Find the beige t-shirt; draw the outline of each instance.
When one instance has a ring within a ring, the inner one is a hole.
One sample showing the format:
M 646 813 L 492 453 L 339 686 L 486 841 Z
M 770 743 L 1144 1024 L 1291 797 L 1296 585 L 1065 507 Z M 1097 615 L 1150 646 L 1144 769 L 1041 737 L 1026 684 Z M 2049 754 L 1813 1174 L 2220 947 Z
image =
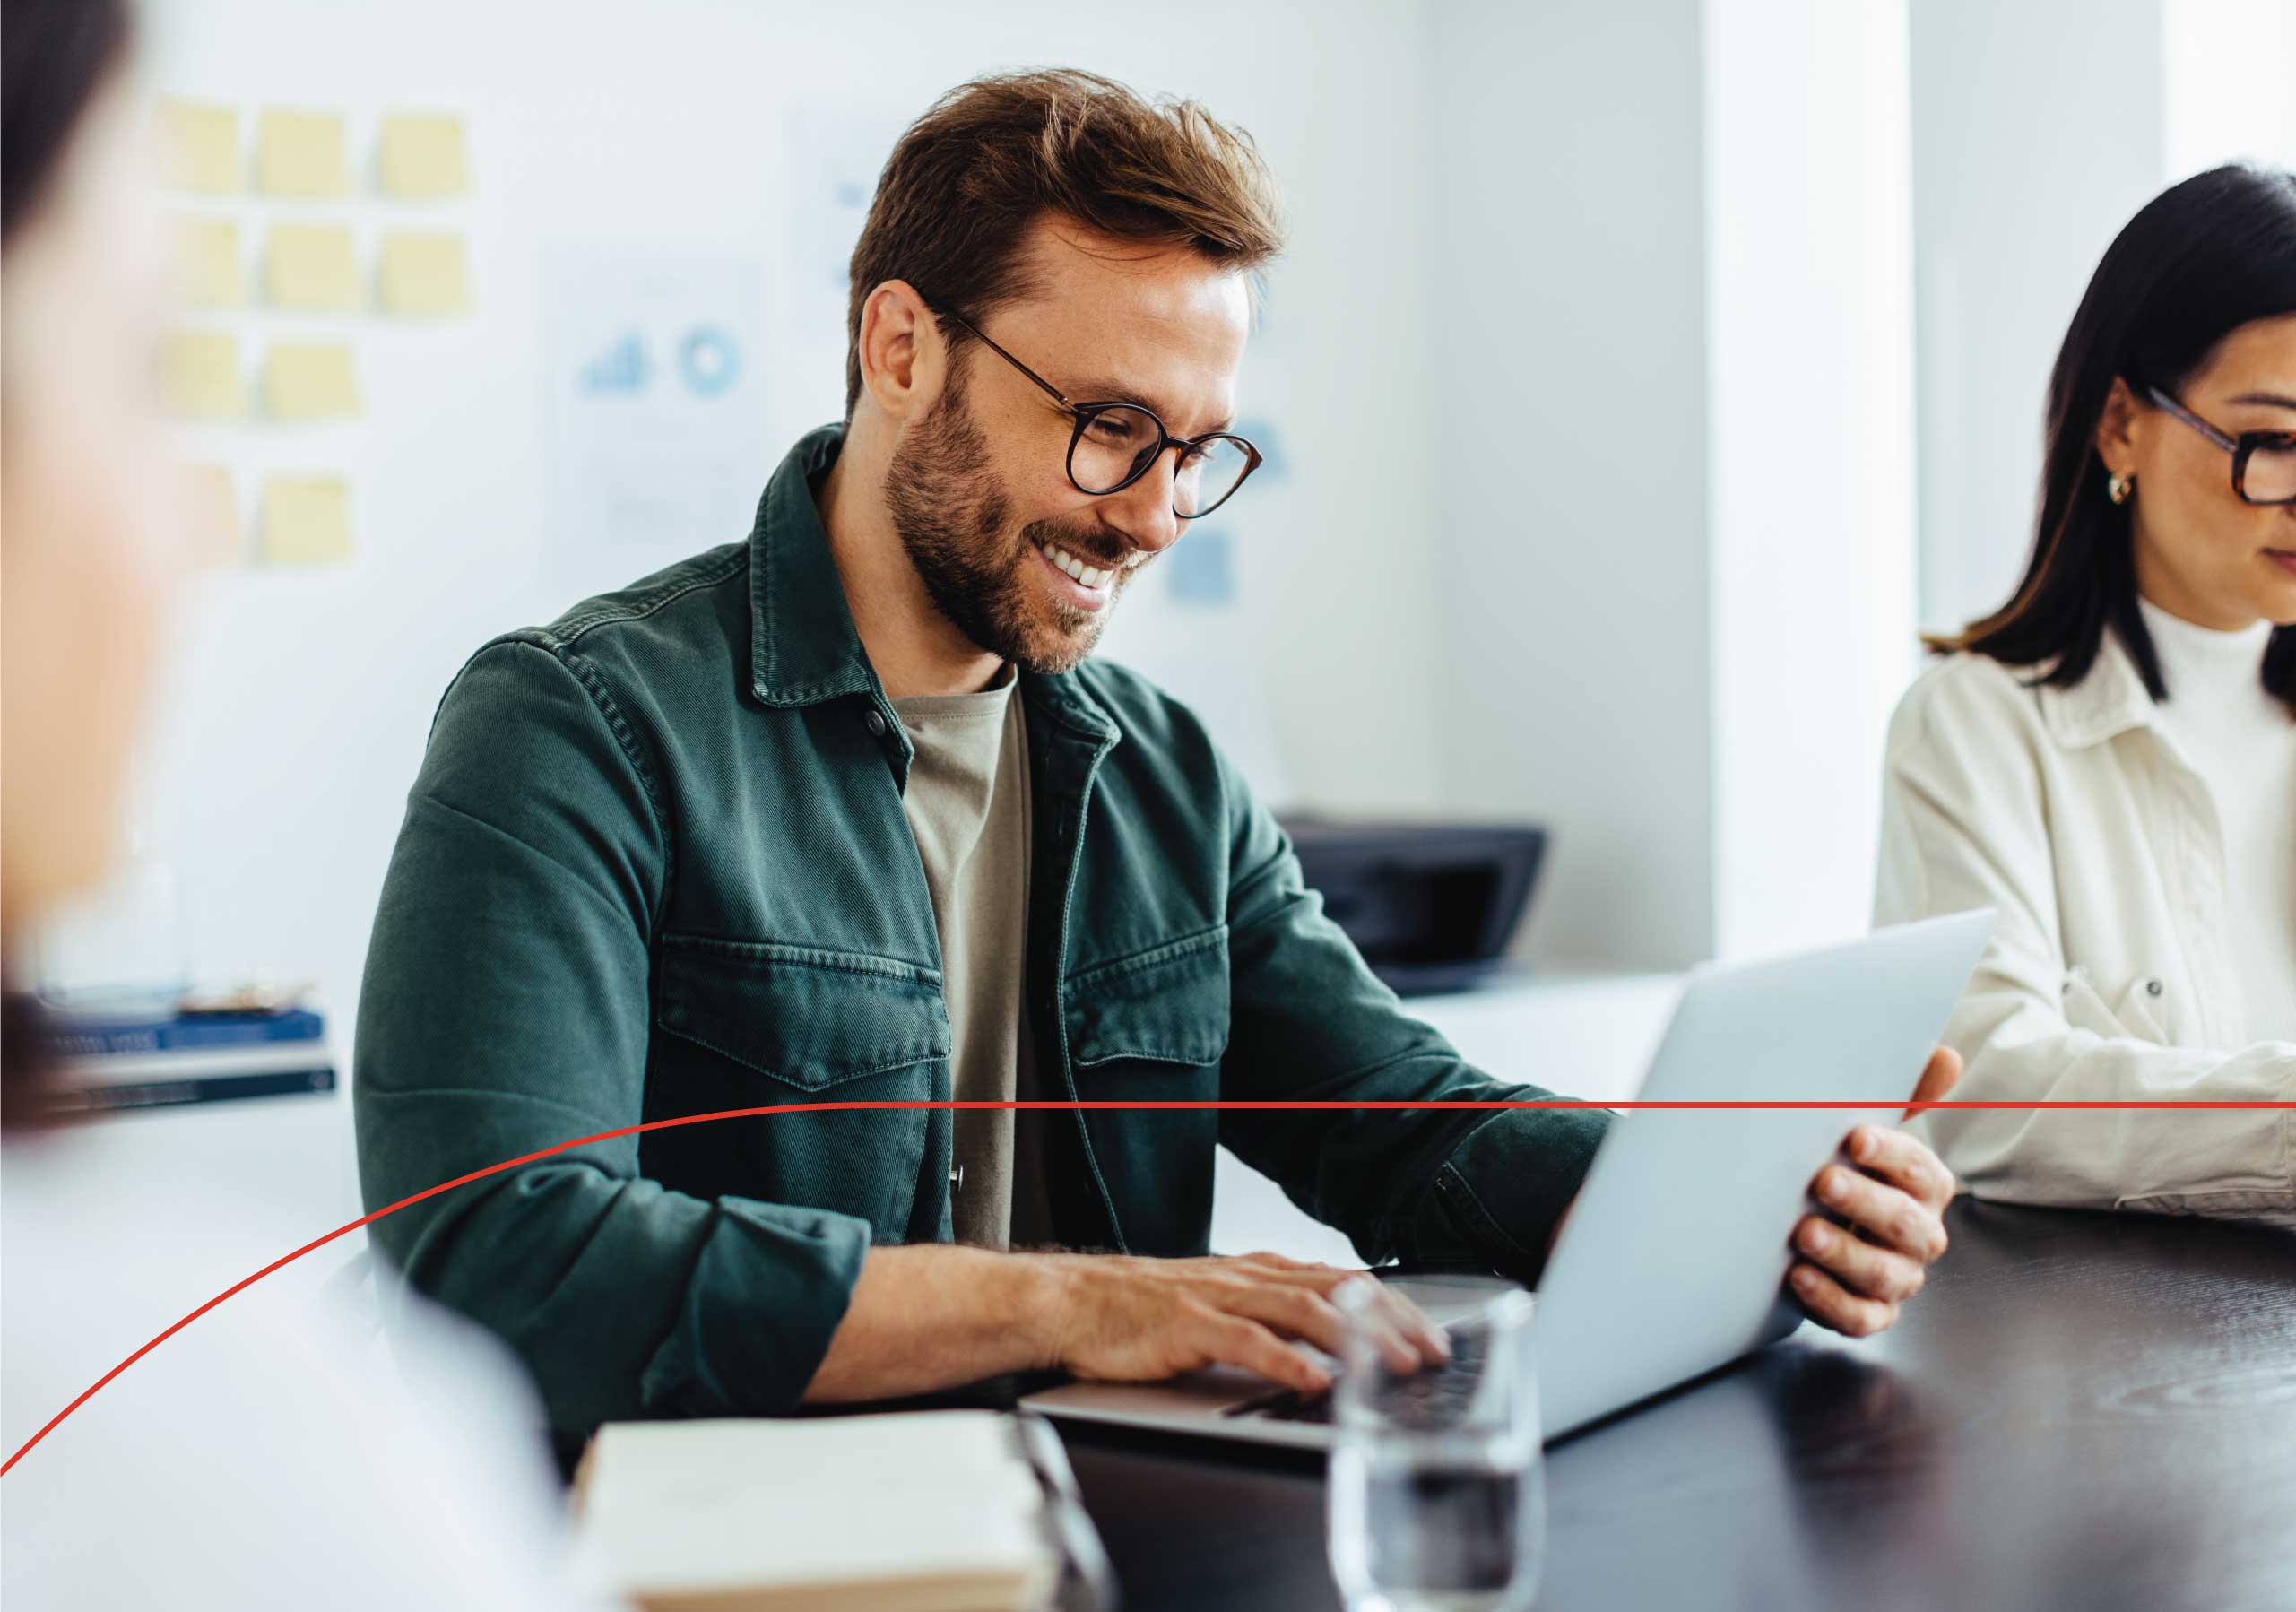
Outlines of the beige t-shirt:
M 959 1100 L 1009 1100 L 1029 1093 L 1032 1056 L 1023 1018 L 1029 848 L 1028 775 L 1023 710 L 1009 668 L 999 686 L 977 694 L 901 698 L 892 703 L 914 748 L 904 804 L 923 862 L 940 943 L 945 999 L 951 1028 L 953 1096 Z M 1021 1228 L 1028 1241 L 1043 1238 L 1041 1173 L 1033 1156 L 1016 1160 L 1016 1114 L 1010 1110 L 957 1111 L 954 1115 L 953 1232 L 958 1243 L 1000 1248 L 1010 1245 L 1015 1231 L 1016 1170 L 1020 1173 Z

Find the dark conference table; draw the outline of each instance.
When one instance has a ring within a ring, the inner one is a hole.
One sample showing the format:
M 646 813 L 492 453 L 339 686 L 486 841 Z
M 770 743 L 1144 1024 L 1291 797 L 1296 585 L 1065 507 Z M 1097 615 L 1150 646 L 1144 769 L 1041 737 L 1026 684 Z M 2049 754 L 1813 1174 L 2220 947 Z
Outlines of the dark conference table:
M 1806 1328 L 1748 1362 L 1548 1449 L 1548 1551 L 1538 1612 L 1659 1608 L 1909 1608 L 2288 1612 L 2296 1607 L 2296 1232 L 2201 1221 L 2016 1209 L 1962 1199 L 1949 1213 L 1953 1245 L 1895 1330 L 1855 1343 Z M 1339 1605 L 1323 1560 L 1323 1482 L 1313 1459 L 1222 1452 L 1184 1440 L 1067 1429 L 1063 1434 L 1083 1495 L 1116 1567 L 1130 1612 L 1326 1609 Z

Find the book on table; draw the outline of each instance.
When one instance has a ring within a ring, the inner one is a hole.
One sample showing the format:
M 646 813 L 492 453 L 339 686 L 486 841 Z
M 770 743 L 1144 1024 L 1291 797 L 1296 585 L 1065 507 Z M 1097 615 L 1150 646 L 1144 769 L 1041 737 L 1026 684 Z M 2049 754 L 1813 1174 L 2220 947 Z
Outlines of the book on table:
M 593 1581 L 649 1612 L 1021 1612 L 1045 1605 L 1061 1576 L 1061 1557 L 1045 1521 L 1047 1496 L 1012 1417 L 989 1411 L 935 1410 L 860 1417 L 608 1424 L 593 1440 L 575 1477 L 580 1556 Z

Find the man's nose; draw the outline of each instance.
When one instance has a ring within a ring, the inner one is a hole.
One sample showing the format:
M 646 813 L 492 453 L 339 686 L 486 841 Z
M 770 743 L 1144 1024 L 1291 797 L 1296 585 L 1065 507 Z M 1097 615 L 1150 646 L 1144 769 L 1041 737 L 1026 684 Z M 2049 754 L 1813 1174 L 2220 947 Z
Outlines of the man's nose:
M 1178 449 L 1168 447 L 1137 481 L 1103 499 L 1104 517 L 1109 525 L 1124 535 L 1134 548 L 1153 557 L 1176 542 L 1185 525 L 1174 511 Z

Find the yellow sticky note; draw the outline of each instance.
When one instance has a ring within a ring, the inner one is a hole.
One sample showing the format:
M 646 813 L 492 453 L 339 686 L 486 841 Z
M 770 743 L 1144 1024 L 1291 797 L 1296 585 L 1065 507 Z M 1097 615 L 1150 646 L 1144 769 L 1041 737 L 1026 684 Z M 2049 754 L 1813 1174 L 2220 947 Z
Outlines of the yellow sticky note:
M 380 142 L 380 178 L 385 193 L 404 197 L 436 197 L 462 194 L 468 186 L 464 128 L 458 117 L 396 116 L 382 121 Z
M 269 303 L 281 308 L 316 311 L 357 311 L 362 301 L 351 231 L 346 226 L 277 223 L 269 231 L 265 261 L 265 293 Z
M 334 114 L 266 109 L 258 116 L 256 166 L 259 189 L 268 195 L 306 198 L 339 197 L 349 190 L 343 118 Z
M 270 476 L 264 483 L 261 553 L 265 564 L 282 566 L 325 564 L 350 559 L 349 484 L 340 477 Z
M 385 236 L 382 246 L 380 274 L 382 306 L 392 314 L 415 316 L 449 315 L 468 311 L 471 303 L 464 242 L 459 236 L 394 230 Z
M 243 171 L 240 164 L 238 113 L 235 108 L 162 96 L 157 104 L 155 119 L 162 183 L 170 188 L 208 194 L 235 194 L 243 189 Z
M 246 302 L 246 282 L 241 265 L 239 228 L 236 220 L 184 216 L 172 220 L 172 265 L 177 299 L 188 307 L 206 308 L 238 308 Z
M 240 556 L 240 530 L 235 482 L 230 472 L 224 465 L 198 464 L 181 466 L 183 512 L 193 563 L 209 569 L 236 563 Z
M 360 408 L 351 348 L 345 343 L 280 342 L 275 342 L 267 350 L 264 373 L 264 392 L 266 412 L 276 420 L 301 420 L 357 415 Z
M 161 392 L 168 407 L 179 415 L 199 419 L 232 419 L 246 413 L 246 395 L 239 370 L 237 339 L 230 334 L 184 331 L 169 333 L 161 338 L 160 360 Z

